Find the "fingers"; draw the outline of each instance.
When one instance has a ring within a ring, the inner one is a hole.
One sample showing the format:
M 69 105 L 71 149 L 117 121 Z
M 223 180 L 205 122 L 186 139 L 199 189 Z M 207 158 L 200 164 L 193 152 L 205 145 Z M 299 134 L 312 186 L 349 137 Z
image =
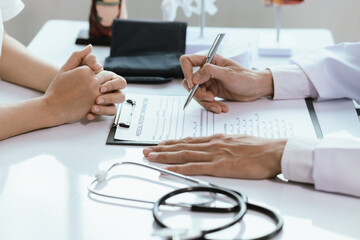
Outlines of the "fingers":
M 86 65 L 90 67 L 95 73 L 98 73 L 102 71 L 103 70 L 103 66 L 100 63 L 95 55 L 91 54 L 90 54 L 86 56 L 82 59 L 81 65 Z
M 192 81 L 193 75 L 193 68 L 198 66 L 202 66 L 205 62 L 206 57 L 201 55 L 184 55 L 180 57 L 180 61 L 183 73 L 184 73 L 185 79 L 187 79 L 188 87 L 191 88 L 193 87 L 193 79 Z
M 100 90 L 101 95 L 96 97 L 95 104 L 91 107 L 90 112 L 86 115 L 88 120 L 93 120 L 97 118 L 101 115 L 116 115 L 117 109 L 114 103 L 122 103 L 125 99 L 125 95 L 119 90 L 126 87 L 126 80 L 123 78 L 112 72 L 104 71 L 102 66 L 97 59 L 95 55 L 90 54 L 93 46 L 89 45 L 81 51 L 74 52 L 63 66 L 60 71 L 65 72 L 69 71 L 84 65 L 88 66 L 93 72 L 95 80 L 100 87 L 99 92 Z
M 118 78 L 118 75 L 112 72 L 108 71 L 101 71 L 101 72 L 95 75 L 95 78 L 97 82 L 101 85 L 107 82 L 108 81 L 109 81 L 116 78 L 117 76 Z
M 116 90 L 116 91 L 105 94 L 103 94 L 97 97 L 96 102 L 99 105 L 105 105 L 117 103 L 122 103 L 125 99 L 125 95 L 120 91 Z
M 219 114 L 223 112 L 225 113 L 229 111 L 229 109 L 227 105 L 221 102 L 215 100 L 215 98 L 214 93 L 203 86 L 200 86 L 197 90 L 194 95 L 194 99 L 203 107 L 207 110 L 215 113 Z M 189 89 L 184 79 L 183 84 L 183 85 L 189 92 Z
M 189 88 L 191 88 L 196 84 L 201 84 L 205 82 L 211 78 L 208 77 L 207 79 L 197 75 L 201 74 L 200 75 L 202 74 L 201 68 L 202 69 L 207 66 L 205 65 L 216 66 L 226 66 L 229 62 L 224 58 L 219 55 L 216 54 L 211 63 L 213 64 L 205 64 L 206 57 L 201 55 L 183 55 L 180 59 L 181 66 L 186 80 Z M 221 74 L 221 69 L 213 69 L 213 71 L 217 71 L 207 75 L 213 76 Z M 200 70 L 195 73 L 193 73 L 193 68 L 195 67 L 201 67 Z
M 92 49 L 92 45 L 88 45 L 87 47 L 80 51 L 78 51 L 74 52 L 63 66 L 60 70 L 60 71 L 65 72 L 76 68 L 80 66 L 84 58 L 91 53 Z
M 88 113 L 87 115 L 87 119 L 91 121 L 91 120 L 95 120 L 96 119 L 100 116 L 99 115 L 92 113 Z
M 262 179 L 275 176 L 281 172 L 281 159 L 287 139 L 273 140 L 241 135 L 234 135 L 216 134 L 212 136 L 199 138 L 187 138 L 179 140 L 174 140 L 166 141 L 157 146 L 144 148 L 143 152 L 150 162 L 154 162 L 176 164 L 167 168 L 168 170 L 180 173 L 186 175 L 210 175 L 220 177 L 225 177 L 255 179 Z
M 105 93 L 115 91 L 120 89 L 124 89 L 125 88 L 127 84 L 126 80 L 122 77 L 115 74 L 111 76 L 115 77 L 115 78 L 108 81 L 101 85 L 100 89 L 101 93 Z
M 104 70 L 97 74 L 96 75 L 95 77 L 103 89 L 102 92 L 106 92 L 111 91 L 117 89 L 121 89 L 125 88 L 127 84 L 125 79 L 122 77 L 112 72 Z M 113 81 L 111 82 L 109 84 L 109 81 Z
M 175 172 L 181 174 L 189 176 L 192 175 L 209 175 L 213 176 L 216 175 L 216 165 L 210 162 L 205 162 L 207 163 L 190 163 L 181 165 L 171 166 L 166 168 L 167 170 Z
M 226 80 L 226 73 L 228 70 L 228 68 L 223 67 L 212 64 L 206 63 L 208 64 L 205 64 L 194 74 L 193 79 L 193 83 L 196 84 L 202 84 L 206 82 L 211 79 L 216 79 L 220 81 L 225 80 Z
M 155 152 L 173 152 L 186 150 L 191 151 L 205 151 L 209 148 L 208 147 L 205 141 L 205 145 L 204 143 L 199 143 L 193 144 L 195 143 L 180 143 L 168 145 L 161 144 L 161 145 L 150 147 L 145 147 L 143 150 L 143 155 L 147 157 L 150 153 Z
M 198 88 L 198 89 L 194 95 L 194 99 L 203 107 L 209 111 L 219 114 L 223 112 L 225 113 L 228 112 L 229 109 L 227 105 L 219 101 L 216 101 L 212 92 L 208 90 L 204 87 L 200 87 L 202 88 Z
M 100 115 L 104 115 L 111 116 L 115 115 L 117 112 L 117 108 L 115 104 L 109 104 L 107 105 L 94 105 L 92 106 L 90 111 L 92 111 L 87 114 L 87 119 L 89 120 L 93 120 L 97 119 Z M 125 101 L 124 100 L 119 101 L 121 102 Z M 125 97 L 122 97 L 123 100 Z
M 212 136 L 205 136 L 203 137 L 189 137 L 181 139 L 175 140 L 167 140 L 163 141 L 158 144 L 159 146 L 162 145 L 171 145 L 185 143 L 193 144 L 196 143 L 207 143 L 214 139 L 214 137 Z M 152 148 L 154 148 L 153 146 Z
M 208 143 L 214 139 L 208 136 L 205 137 L 198 137 L 194 138 L 190 137 L 178 140 L 169 140 L 161 142 L 158 146 L 148 147 L 144 147 L 143 152 L 144 156 L 148 158 L 151 162 L 152 161 L 164 163 L 177 163 L 196 162 L 211 161 L 212 157 L 211 158 L 212 154 L 210 150 L 211 146 Z
M 204 162 L 209 161 L 211 155 L 207 152 L 201 151 L 181 150 L 182 151 L 168 152 L 150 152 L 147 156 L 148 160 L 154 162 L 161 163 L 180 164 L 190 162 Z
M 217 114 L 224 113 L 228 112 L 229 111 L 229 107 L 225 104 L 221 102 L 215 101 L 209 102 L 203 101 L 199 101 L 196 99 L 202 107 L 203 107 L 209 111 L 210 111 Z
M 196 91 L 194 95 L 194 97 L 198 102 L 202 101 L 206 101 L 210 102 L 215 101 L 215 97 L 214 93 L 206 88 L 205 86 L 201 85 L 200 85 Z M 186 80 L 183 80 L 183 85 L 189 92 L 190 90 L 190 89 L 187 85 Z
M 112 72 L 107 71 L 103 71 L 95 75 L 96 80 L 101 84 L 100 89 L 101 95 L 96 98 L 96 104 L 92 106 L 91 111 L 92 115 L 88 115 L 88 119 L 92 120 L 96 118 L 95 115 L 106 115 L 111 116 L 116 114 L 117 110 L 115 104 L 123 102 L 125 99 L 125 95 L 119 90 L 125 88 L 127 84 L 125 79 Z M 89 118 L 94 118 L 90 119 Z
M 115 104 L 111 104 L 109 105 L 105 105 L 107 106 L 101 105 L 93 105 L 91 108 L 91 112 L 96 115 L 103 115 L 112 116 L 116 114 L 117 110 L 116 106 Z
M 120 103 L 124 101 L 125 100 L 125 96 L 121 91 L 117 90 L 112 92 L 111 92 L 98 96 L 96 100 L 96 104 L 91 107 L 91 112 L 96 115 L 106 115 L 111 116 L 116 114 L 117 113 L 117 109 L 115 103 Z M 90 115 L 93 119 L 91 119 L 90 120 L 88 115 L 88 117 L 89 121 L 95 119 L 94 115 Z

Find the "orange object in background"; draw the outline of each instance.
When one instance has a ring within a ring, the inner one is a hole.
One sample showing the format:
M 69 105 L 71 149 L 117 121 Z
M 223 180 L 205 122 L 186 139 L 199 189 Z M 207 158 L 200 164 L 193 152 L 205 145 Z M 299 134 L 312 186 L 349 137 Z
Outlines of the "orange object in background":
M 262 1 L 265 6 L 280 5 L 292 5 L 299 4 L 305 1 L 303 0 L 262 0 Z

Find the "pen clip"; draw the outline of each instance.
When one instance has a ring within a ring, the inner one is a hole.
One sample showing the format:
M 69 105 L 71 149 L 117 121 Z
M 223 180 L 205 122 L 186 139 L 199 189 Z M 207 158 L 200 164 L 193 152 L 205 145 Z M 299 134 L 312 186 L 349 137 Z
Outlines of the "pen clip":
M 206 59 L 206 63 L 210 63 L 211 62 L 219 47 L 221 42 L 225 35 L 225 33 L 218 33 L 212 45 L 207 54 Z

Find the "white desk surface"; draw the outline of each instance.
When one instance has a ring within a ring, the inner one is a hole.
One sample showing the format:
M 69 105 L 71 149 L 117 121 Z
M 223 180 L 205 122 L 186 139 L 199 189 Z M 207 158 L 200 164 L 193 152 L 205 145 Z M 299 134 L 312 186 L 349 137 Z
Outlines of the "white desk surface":
M 11 138 L 0 142 L 0 239 L 158 239 L 150 235 L 156 229 L 149 206 L 135 206 L 126 202 L 115 204 L 107 204 L 89 199 L 86 187 L 100 165 L 120 160 L 136 161 L 143 162 L 141 147 L 119 146 L 110 146 L 105 144 L 112 117 L 102 117 L 94 122 L 82 122 L 36 131 Z M 311 185 L 291 183 L 286 183 L 279 180 L 267 180 L 255 181 L 206 177 L 198 177 L 204 180 L 243 191 L 248 195 L 250 200 L 271 207 L 282 215 L 285 222 L 283 231 L 274 239 L 360 239 L 360 200 L 352 197 L 315 191 Z M 56 20 L 47 22 L 29 46 L 32 51 L 56 64 L 61 65 L 73 51 L 84 47 L 73 44 L 79 30 L 87 27 L 87 22 L 65 21 Z M 284 30 L 293 32 L 299 39 L 299 52 L 333 44 L 332 36 L 327 30 L 315 29 L 301 29 L 297 30 Z M 0 81 L 0 104 L 40 96 L 37 92 Z M 180 81 L 175 80 L 168 84 L 151 86 L 143 85 L 129 85 L 127 92 L 142 92 L 186 94 L 185 90 L 181 90 Z M 253 59 L 255 66 L 261 68 L 271 64 L 287 64 L 287 58 L 261 58 L 254 54 Z M 263 29 L 221 29 L 239 34 L 248 40 L 256 40 L 259 32 L 270 31 Z M 264 224 L 260 221 L 259 225 L 251 227 L 249 223 L 245 231 L 246 236 L 251 236 L 260 230 Z M 95 47 L 94 52 L 102 61 L 109 53 L 109 49 L 104 47 Z M 251 222 L 251 216 L 245 219 Z

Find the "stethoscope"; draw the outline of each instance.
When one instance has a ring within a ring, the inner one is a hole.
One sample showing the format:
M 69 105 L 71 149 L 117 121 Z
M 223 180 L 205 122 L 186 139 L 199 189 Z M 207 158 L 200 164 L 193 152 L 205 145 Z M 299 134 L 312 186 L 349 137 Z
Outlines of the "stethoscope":
M 172 229 L 167 225 L 165 224 L 160 215 L 160 207 L 165 205 L 186 208 L 193 212 L 218 213 L 233 213 L 235 214 L 231 221 L 215 228 L 199 231 L 196 236 L 186 237 L 186 232 L 183 234 L 185 238 L 178 238 L 181 239 L 206 239 L 206 234 L 214 233 L 228 228 L 241 221 L 247 210 L 252 210 L 268 216 L 274 223 L 275 229 L 264 235 L 252 239 L 270 239 L 279 233 L 283 226 L 283 220 L 281 216 L 275 212 L 265 207 L 249 203 L 246 195 L 240 192 L 229 189 L 191 177 L 183 175 L 160 168 L 135 162 L 125 162 L 113 163 L 106 171 L 99 171 L 88 186 L 88 191 L 93 194 L 107 198 L 152 204 L 154 205 L 152 211 L 154 219 L 159 226 L 165 229 Z M 102 193 L 94 189 L 97 183 L 105 181 L 111 169 L 123 165 L 134 165 L 150 169 L 167 175 L 185 180 L 198 185 L 177 189 L 170 192 L 161 197 L 156 202 L 139 199 L 129 198 Z M 192 204 L 183 203 L 175 203 L 167 202 L 169 199 L 184 193 L 192 193 L 190 192 L 209 193 L 214 195 L 219 194 L 233 200 L 236 204 L 230 207 L 218 207 L 210 206 L 208 202 Z

